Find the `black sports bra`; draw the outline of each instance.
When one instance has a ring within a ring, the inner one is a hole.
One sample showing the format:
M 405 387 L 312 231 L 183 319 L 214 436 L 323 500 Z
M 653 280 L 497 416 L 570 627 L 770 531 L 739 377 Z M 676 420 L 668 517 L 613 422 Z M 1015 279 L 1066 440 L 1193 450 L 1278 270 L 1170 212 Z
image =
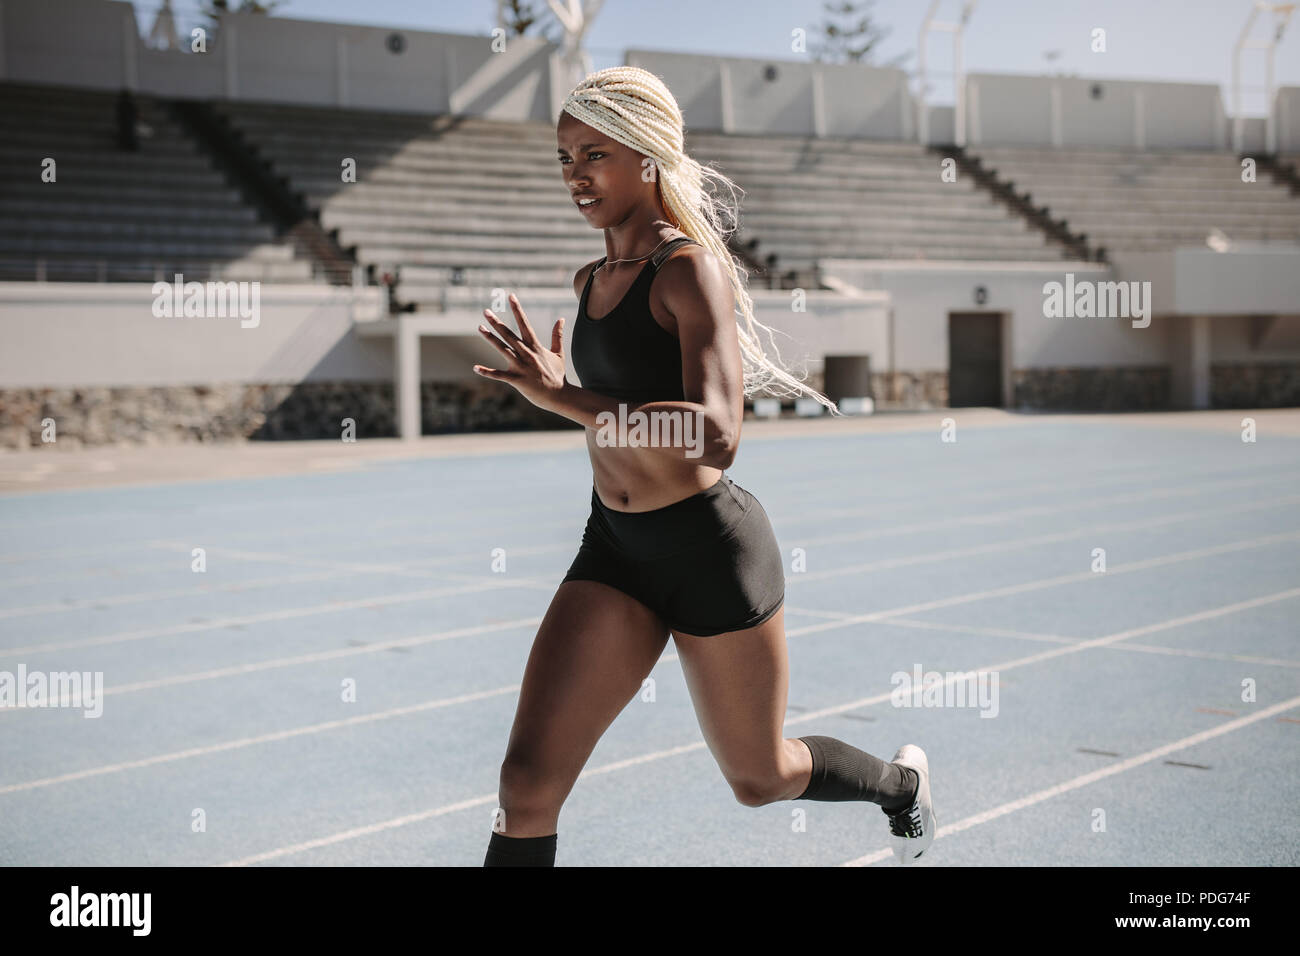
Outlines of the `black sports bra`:
M 625 401 L 684 401 L 680 344 L 678 339 L 653 320 L 649 303 L 650 288 L 660 265 L 676 249 L 686 243 L 699 243 L 683 235 L 669 241 L 652 256 L 620 302 L 604 317 L 593 319 L 587 313 L 587 299 L 594 274 L 608 257 L 603 257 L 591 271 L 582 292 L 571 344 L 571 359 L 583 387 Z

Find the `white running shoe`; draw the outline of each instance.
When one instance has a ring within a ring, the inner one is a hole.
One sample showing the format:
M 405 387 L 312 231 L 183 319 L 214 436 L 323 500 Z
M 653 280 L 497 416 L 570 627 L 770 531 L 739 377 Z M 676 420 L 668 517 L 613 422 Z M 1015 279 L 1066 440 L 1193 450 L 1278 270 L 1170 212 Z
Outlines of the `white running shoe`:
M 913 769 L 919 778 L 916 794 L 910 807 L 894 812 L 881 808 L 889 820 L 894 855 L 901 865 L 908 865 L 920 859 L 933 841 L 937 828 L 937 824 L 931 798 L 928 763 L 925 753 L 919 746 L 909 744 L 901 747 L 896 753 L 892 762 Z

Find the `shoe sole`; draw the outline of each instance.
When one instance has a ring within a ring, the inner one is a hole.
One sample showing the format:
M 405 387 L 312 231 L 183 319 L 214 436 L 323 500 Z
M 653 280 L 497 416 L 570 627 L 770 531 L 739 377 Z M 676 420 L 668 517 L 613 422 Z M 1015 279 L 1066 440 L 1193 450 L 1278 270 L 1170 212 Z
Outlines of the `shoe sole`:
M 920 807 L 923 837 L 915 840 L 891 836 L 894 854 L 900 865 L 909 865 L 920 859 L 933 842 L 937 826 L 930 789 L 928 759 L 920 746 L 908 744 L 899 748 L 892 762 L 911 768 L 918 774 L 919 781 L 916 800 Z

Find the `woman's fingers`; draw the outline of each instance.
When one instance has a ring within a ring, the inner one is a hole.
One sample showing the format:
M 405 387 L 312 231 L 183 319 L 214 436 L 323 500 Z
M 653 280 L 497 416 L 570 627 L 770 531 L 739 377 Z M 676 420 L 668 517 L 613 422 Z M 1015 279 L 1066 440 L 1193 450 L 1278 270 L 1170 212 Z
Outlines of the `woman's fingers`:
M 538 346 L 539 342 L 515 294 L 511 293 L 508 298 L 520 328 L 522 340 L 534 347 Z
M 495 329 L 510 346 L 514 347 L 516 346 L 521 347 L 525 345 L 525 341 L 504 323 L 499 319 L 495 315 L 491 310 L 485 309 L 484 314 Z
M 472 370 L 481 376 L 508 382 L 512 382 L 516 377 L 515 373 L 510 373 L 503 370 L 492 369 L 479 365 L 474 365 Z
M 488 329 L 480 324 L 479 330 L 490 343 L 505 355 L 510 358 L 517 358 L 516 352 L 505 344 L 499 339 Z

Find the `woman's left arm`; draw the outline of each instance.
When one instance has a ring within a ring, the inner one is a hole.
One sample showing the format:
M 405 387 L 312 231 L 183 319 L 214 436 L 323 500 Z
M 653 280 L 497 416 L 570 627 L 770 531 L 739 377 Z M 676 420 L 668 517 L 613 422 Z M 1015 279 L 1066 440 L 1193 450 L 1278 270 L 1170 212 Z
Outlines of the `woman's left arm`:
M 510 371 L 474 367 L 479 374 L 510 383 L 535 405 L 593 429 L 600 429 L 619 419 L 621 404 L 624 415 L 662 413 L 695 416 L 701 427 L 697 448 L 651 445 L 645 447 L 680 460 L 723 469 L 730 467 L 737 451 L 743 412 L 743 372 L 734 309 L 734 295 L 725 270 L 713 255 L 702 249 L 692 249 L 667 260 L 659 270 L 655 285 L 667 310 L 674 316 L 681 350 L 684 401 L 655 401 L 632 405 L 566 382 L 561 341 L 562 318 L 554 328 L 551 350 L 542 349 L 516 298 L 509 297 L 522 333 L 518 336 L 486 309 L 485 314 L 507 345 L 485 331 L 487 338 L 512 361 Z

